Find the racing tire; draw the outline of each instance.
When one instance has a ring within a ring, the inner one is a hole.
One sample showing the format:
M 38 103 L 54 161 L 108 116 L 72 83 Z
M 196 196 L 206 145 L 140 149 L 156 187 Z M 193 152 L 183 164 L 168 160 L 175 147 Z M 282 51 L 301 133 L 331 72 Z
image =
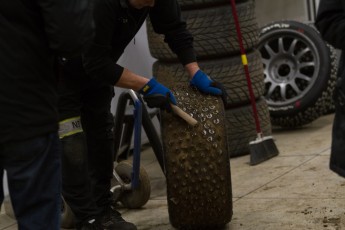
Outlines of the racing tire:
M 256 140 L 257 134 L 255 127 L 255 122 L 253 114 L 252 106 L 249 104 L 243 106 L 231 108 L 226 110 L 226 125 L 228 140 L 228 148 L 230 153 L 230 157 L 236 157 L 246 155 L 250 153 L 249 144 L 252 141 Z M 256 105 L 261 129 L 264 136 L 270 136 L 272 132 L 269 110 L 266 102 L 263 97 L 257 101 L 256 100 Z
M 194 50 L 199 61 L 205 59 L 223 57 L 236 54 L 240 54 L 234 20 L 232 16 L 232 10 L 230 4 L 226 5 L 202 9 L 182 11 L 182 17 L 186 20 L 187 28 L 193 36 L 193 42 Z M 239 19 L 242 29 L 243 43 L 246 50 L 250 50 L 257 45 L 258 39 L 258 24 L 255 15 L 255 5 L 253 0 L 246 2 L 237 3 L 237 10 Z M 147 21 L 147 30 L 149 49 L 152 56 L 161 61 L 178 61 L 177 56 L 172 52 L 167 43 L 164 42 L 164 36 L 154 32 L 153 27 L 148 19 Z
M 276 21 L 265 26 L 261 29 L 258 48 L 261 54 L 264 67 L 265 87 L 265 97 L 269 107 L 272 125 L 291 128 L 305 125 L 310 123 L 333 108 L 332 101 L 332 94 L 335 86 L 337 69 L 337 56 L 334 49 L 325 42 L 317 31 L 313 27 L 303 23 L 294 21 Z
M 213 79 L 223 84 L 226 91 L 226 108 L 236 106 L 250 104 L 250 97 L 243 67 L 240 55 L 228 57 L 229 58 L 204 60 L 198 62 L 201 69 Z M 157 60 L 153 65 L 153 74 L 157 79 L 159 81 L 164 84 L 171 79 L 178 82 L 189 82 L 190 78 L 184 68 L 180 63 L 165 63 Z M 263 71 L 260 53 L 256 50 L 247 54 L 249 74 L 250 72 L 252 86 L 255 98 L 258 99 L 262 97 L 264 93 L 264 82 Z
M 232 196 L 229 154 L 227 147 L 227 139 L 225 127 L 225 116 L 224 107 L 222 101 L 219 97 L 202 94 L 196 89 L 182 83 L 178 83 L 168 85 L 178 101 L 178 106 L 197 120 L 198 124 L 192 127 L 179 117 L 171 113 L 162 111 L 161 130 L 165 156 L 168 210 L 170 222 L 175 228 L 184 229 L 215 229 L 230 222 L 232 215 Z

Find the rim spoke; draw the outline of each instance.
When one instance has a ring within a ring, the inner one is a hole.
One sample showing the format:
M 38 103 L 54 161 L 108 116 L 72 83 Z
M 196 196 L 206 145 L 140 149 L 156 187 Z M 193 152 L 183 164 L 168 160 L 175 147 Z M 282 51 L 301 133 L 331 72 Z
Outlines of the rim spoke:
M 308 67 L 315 66 L 315 63 L 313 62 L 302 62 L 304 63 L 299 63 L 298 65 L 298 69 L 303 69 L 301 68 Z
M 280 90 L 281 96 L 283 99 L 284 100 L 286 100 L 286 84 L 281 84 L 280 86 Z
M 306 48 L 299 52 L 296 56 L 297 60 L 298 60 L 304 55 L 311 50 L 310 49 L 308 46 L 307 48 Z
M 311 81 L 311 78 L 308 76 L 299 72 L 300 73 L 297 73 L 295 77 L 309 82 Z
M 301 91 L 298 87 L 293 81 L 291 84 L 291 86 L 298 95 L 302 94 L 301 93 Z
M 270 57 L 274 57 L 276 54 L 271 48 L 268 44 L 267 42 L 264 46 L 266 50 L 270 56 Z
M 261 59 L 263 64 L 267 66 L 269 65 L 270 61 L 270 59 L 267 59 L 263 58 Z
M 278 40 L 278 48 L 280 53 L 284 53 L 285 52 L 284 47 L 283 39 L 281 36 Z
M 276 87 L 276 85 L 272 83 L 272 84 L 269 89 L 266 96 L 267 98 L 271 98 L 272 95 Z
M 299 41 L 296 39 L 294 39 L 290 46 L 288 50 L 288 54 L 293 55 L 294 55 L 294 51 L 297 43 Z

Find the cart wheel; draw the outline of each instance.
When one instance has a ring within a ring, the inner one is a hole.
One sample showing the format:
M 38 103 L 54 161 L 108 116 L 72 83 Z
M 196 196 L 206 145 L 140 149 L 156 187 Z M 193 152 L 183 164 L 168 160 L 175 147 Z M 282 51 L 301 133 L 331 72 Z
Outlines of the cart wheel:
M 215 229 L 230 222 L 232 215 L 232 194 L 229 155 L 227 141 L 224 106 L 220 97 L 213 96 L 202 94 L 197 90 L 190 87 L 186 84 L 176 84 L 167 84 L 176 97 L 179 107 L 198 120 L 198 124 L 193 127 L 189 126 L 185 121 L 171 113 L 162 112 L 162 137 L 165 154 L 165 160 L 167 183 L 167 191 L 168 207 L 170 222 L 175 228 L 184 229 Z
M 60 198 L 62 198 L 61 215 L 61 228 L 68 229 L 76 228 L 75 227 L 75 219 L 74 215 L 72 211 L 65 201 L 63 197 Z
M 137 189 L 133 190 L 129 190 L 125 191 L 121 194 L 120 201 L 125 207 L 133 209 L 142 207 L 146 204 L 150 197 L 151 188 L 148 174 L 147 173 L 141 166 L 140 168 L 139 179 L 139 185 Z M 124 183 L 129 184 L 131 181 L 131 176 L 133 168 L 132 162 L 125 160 L 126 161 L 121 161 L 115 168 L 116 173 L 120 176 Z

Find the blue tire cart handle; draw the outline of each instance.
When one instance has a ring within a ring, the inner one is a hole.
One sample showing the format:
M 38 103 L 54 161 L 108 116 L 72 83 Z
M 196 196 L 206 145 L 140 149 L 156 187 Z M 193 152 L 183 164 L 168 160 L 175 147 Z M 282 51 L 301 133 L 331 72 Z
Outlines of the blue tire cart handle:
M 142 103 L 139 99 L 136 94 L 133 90 L 130 90 L 129 93 L 131 96 L 133 100 L 134 104 L 134 140 L 133 161 L 133 166 L 131 189 L 133 190 L 137 188 L 138 188 L 139 184 L 140 162 L 141 140 L 141 136 L 142 116 Z

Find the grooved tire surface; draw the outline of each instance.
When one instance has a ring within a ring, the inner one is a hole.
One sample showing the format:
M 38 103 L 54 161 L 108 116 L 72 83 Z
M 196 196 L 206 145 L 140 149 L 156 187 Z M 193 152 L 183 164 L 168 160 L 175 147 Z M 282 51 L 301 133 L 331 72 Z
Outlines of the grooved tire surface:
M 210 8 L 195 10 L 182 11 L 182 17 L 186 20 L 188 29 L 192 34 L 194 38 L 194 49 L 198 59 L 222 57 L 240 53 L 235 26 L 232 15 L 231 7 L 230 4 L 222 6 Z M 244 42 L 243 42 L 245 49 L 250 49 L 256 45 L 258 40 L 258 25 L 255 16 L 255 6 L 254 1 L 250 1 L 237 4 L 237 8 L 239 20 L 241 27 Z M 178 61 L 177 57 L 170 49 L 168 45 L 164 41 L 164 36 L 155 33 L 151 24 L 148 19 L 147 30 L 150 53 L 153 57 L 162 61 Z
M 227 107 L 238 105 L 247 104 L 251 102 L 246 79 L 240 55 L 222 59 L 207 60 L 199 61 L 198 64 L 202 70 L 215 80 L 223 84 L 227 93 Z M 178 82 L 184 82 L 188 83 L 190 79 L 183 66 L 179 63 L 165 63 L 158 61 L 153 64 L 153 74 L 163 85 L 169 79 L 173 79 Z M 264 80 L 263 71 L 260 53 L 255 49 L 254 52 L 247 53 L 248 65 L 255 98 L 260 98 L 264 93 Z
M 306 125 L 334 108 L 332 101 L 332 94 L 335 86 L 337 67 L 337 59 L 336 54 L 333 48 L 323 41 L 320 35 L 313 27 L 306 24 L 294 21 L 277 21 L 264 26 L 261 30 L 258 48 L 261 53 L 264 66 L 265 84 L 265 96 L 269 107 L 272 125 L 286 127 L 296 127 Z
M 228 140 L 228 148 L 230 153 L 230 157 L 234 157 L 249 154 L 249 145 L 250 141 L 256 140 L 257 136 L 253 114 L 251 104 L 243 106 L 237 108 L 231 109 L 226 110 L 226 125 Z M 270 116 L 267 104 L 264 97 L 256 102 L 257 112 L 258 110 L 260 126 L 262 130 L 264 136 L 270 136 L 272 132 L 271 127 Z
M 232 214 L 232 195 L 230 169 L 229 155 L 228 155 L 225 125 L 225 116 L 222 100 L 218 97 L 201 94 L 199 91 L 190 87 L 185 84 L 173 84 L 169 85 L 178 102 L 178 106 L 194 117 L 199 122 L 196 126 L 192 127 L 179 117 L 170 113 L 162 111 L 162 136 L 165 153 L 165 160 L 167 183 L 167 195 L 169 216 L 171 224 L 176 228 L 189 229 L 216 229 L 217 227 L 226 225 L 231 220 Z
M 139 176 L 139 187 L 134 190 L 125 191 L 121 194 L 120 198 L 120 202 L 127 208 L 133 209 L 142 207 L 143 206 L 147 203 L 150 197 L 151 189 L 151 187 L 149 177 L 147 173 L 144 169 L 145 168 L 140 167 Z M 120 162 L 116 165 L 115 170 L 122 180 L 127 184 L 131 182 L 131 179 L 133 167 L 132 162 L 127 160 L 125 160 Z

